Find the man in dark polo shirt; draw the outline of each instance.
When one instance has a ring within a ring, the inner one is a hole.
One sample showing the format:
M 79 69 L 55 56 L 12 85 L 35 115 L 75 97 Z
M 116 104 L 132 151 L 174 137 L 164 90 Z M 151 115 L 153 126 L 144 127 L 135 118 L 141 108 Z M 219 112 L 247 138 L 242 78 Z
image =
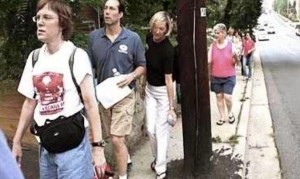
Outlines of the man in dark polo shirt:
M 124 4 L 122 4 L 120 0 L 106 0 L 104 8 L 104 17 L 105 27 L 91 32 L 89 36 L 88 47 L 88 53 L 95 71 L 98 84 L 110 77 L 114 76 L 115 72 L 126 75 L 124 79 L 117 84 L 121 87 L 129 86 L 133 91 L 126 97 L 110 108 L 106 109 L 100 104 L 99 108 L 102 119 L 103 119 L 106 132 L 110 135 L 113 146 L 116 159 L 119 176 L 120 179 L 127 178 L 127 163 L 128 151 L 125 142 L 125 136 L 130 134 L 135 103 L 134 84 L 135 79 L 144 73 L 146 63 L 144 53 L 144 48 L 138 34 L 121 26 L 121 18 L 123 17 L 125 9 Z

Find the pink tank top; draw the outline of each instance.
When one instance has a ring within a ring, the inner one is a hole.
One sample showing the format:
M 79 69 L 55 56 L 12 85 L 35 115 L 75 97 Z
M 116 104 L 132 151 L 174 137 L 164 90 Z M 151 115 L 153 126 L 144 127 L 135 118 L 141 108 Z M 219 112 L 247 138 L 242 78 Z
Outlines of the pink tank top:
M 221 49 L 218 48 L 216 42 L 214 42 L 212 46 L 212 52 L 211 71 L 211 75 L 217 77 L 225 77 L 234 76 L 235 74 L 235 65 L 232 60 L 233 56 L 232 43 L 230 42 L 229 41 L 225 48 Z

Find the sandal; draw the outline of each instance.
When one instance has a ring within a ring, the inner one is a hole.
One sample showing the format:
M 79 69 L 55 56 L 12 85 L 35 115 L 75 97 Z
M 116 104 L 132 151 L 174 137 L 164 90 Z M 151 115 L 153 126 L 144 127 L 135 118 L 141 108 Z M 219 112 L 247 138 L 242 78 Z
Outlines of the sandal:
M 230 117 L 229 115 L 229 123 L 232 124 L 235 122 L 235 117 L 232 112 Z
M 156 159 L 154 159 L 154 160 L 151 164 L 150 166 L 151 170 L 155 172 Z
M 215 123 L 218 125 L 222 125 L 226 122 L 224 120 L 220 120 Z
M 164 173 L 156 174 L 156 179 L 167 179 L 167 172 L 162 172 Z

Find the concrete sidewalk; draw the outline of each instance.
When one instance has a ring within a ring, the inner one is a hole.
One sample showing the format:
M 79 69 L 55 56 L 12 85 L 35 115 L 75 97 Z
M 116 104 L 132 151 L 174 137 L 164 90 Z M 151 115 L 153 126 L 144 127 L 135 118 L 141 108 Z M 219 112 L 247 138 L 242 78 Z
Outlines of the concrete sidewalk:
M 216 104 L 216 98 L 214 93 L 210 93 L 211 103 L 211 118 L 213 146 L 212 169 L 210 174 L 200 178 L 225 178 L 273 179 L 277 179 L 281 178 L 278 156 L 275 145 L 272 125 L 266 92 L 264 77 L 258 52 L 256 51 L 254 55 L 254 59 L 255 67 L 252 80 L 245 80 L 241 75 L 239 66 L 237 69 L 237 84 L 233 93 L 233 112 L 236 116 L 236 120 L 234 124 L 225 123 L 221 127 L 215 124 L 220 118 Z M 182 173 L 183 159 L 183 141 L 181 116 L 180 116 L 176 125 L 172 130 L 169 144 L 168 159 L 168 167 L 169 179 L 180 179 L 185 178 Z M 150 168 L 150 164 L 153 160 L 150 147 L 149 139 L 132 155 L 133 169 L 129 176 L 130 179 L 151 179 L 155 178 L 155 173 Z
M 245 107 L 245 113 L 249 113 L 248 122 L 248 127 L 247 144 L 245 154 L 245 165 L 246 163 L 244 174 L 245 178 L 254 179 L 278 179 L 282 178 L 282 173 L 281 173 L 279 157 L 275 142 L 273 126 L 269 106 L 265 82 L 260 57 L 257 51 L 255 60 L 255 73 L 253 79 L 251 83 L 251 88 L 249 85 L 249 95 L 252 99 L 247 102 L 250 107 Z

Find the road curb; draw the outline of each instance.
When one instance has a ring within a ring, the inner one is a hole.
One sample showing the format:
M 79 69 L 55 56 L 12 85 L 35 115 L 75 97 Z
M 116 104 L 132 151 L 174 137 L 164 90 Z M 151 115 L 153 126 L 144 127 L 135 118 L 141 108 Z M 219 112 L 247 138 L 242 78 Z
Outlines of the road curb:
M 236 136 L 238 136 L 238 145 L 233 146 L 233 157 L 237 157 L 238 156 L 243 162 L 242 166 L 240 166 L 240 170 L 237 172 L 240 177 L 241 175 L 241 178 L 244 178 L 245 174 L 245 170 L 246 166 L 245 161 L 245 155 L 247 143 L 247 142 L 248 122 L 250 110 L 251 97 L 252 93 L 252 80 L 247 80 L 244 87 L 243 96 L 241 100 L 244 100 L 241 105 L 240 113 L 239 114 L 239 118 L 236 131 Z
M 262 67 L 262 63 L 260 59 L 260 54 L 258 48 L 254 55 L 254 60 L 253 77 L 251 81 L 251 86 L 247 89 L 250 90 L 250 98 L 247 102 L 249 106 L 244 109 L 244 113 L 248 114 L 248 121 L 246 138 L 247 140 L 245 147 L 244 155 L 243 178 L 267 178 L 278 179 L 282 178 L 281 174 L 279 161 L 278 156 L 278 152 L 275 144 L 274 135 L 273 122 L 271 116 L 267 94 L 267 92 L 264 75 Z

